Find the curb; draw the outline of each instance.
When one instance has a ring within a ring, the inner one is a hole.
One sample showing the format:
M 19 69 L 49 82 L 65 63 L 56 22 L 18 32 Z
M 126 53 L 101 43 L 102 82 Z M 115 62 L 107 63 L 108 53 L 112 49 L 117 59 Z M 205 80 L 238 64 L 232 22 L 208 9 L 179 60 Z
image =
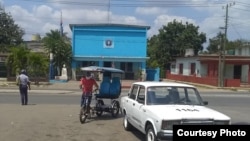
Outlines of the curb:
M 59 90 L 32 90 L 32 89 L 27 92 L 31 94 L 33 93 L 46 94 L 71 94 L 78 93 L 78 92 L 63 90 L 65 91 Z M 1 89 L 1 93 L 19 93 L 19 90 L 7 89 Z
M 250 92 L 250 88 L 234 87 L 219 87 L 208 85 L 201 84 L 188 82 L 174 80 L 168 79 L 162 79 L 165 81 L 169 81 L 179 83 L 183 83 L 188 84 L 201 88 L 209 89 L 212 90 L 210 89 L 225 90 L 233 91 L 244 92 Z

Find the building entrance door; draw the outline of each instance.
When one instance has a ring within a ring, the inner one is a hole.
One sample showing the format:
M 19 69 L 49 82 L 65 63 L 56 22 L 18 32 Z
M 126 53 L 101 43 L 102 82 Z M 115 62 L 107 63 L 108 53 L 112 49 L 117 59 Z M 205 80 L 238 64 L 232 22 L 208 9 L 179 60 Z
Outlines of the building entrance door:
M 103 66 L 104 64 L 104 67 L 112 67 L 112 62 L 104 62 Z
M 234 65 L 234 79 L 241 79 L 241 68 L 242 70 L 241 66 L 242 65 Z

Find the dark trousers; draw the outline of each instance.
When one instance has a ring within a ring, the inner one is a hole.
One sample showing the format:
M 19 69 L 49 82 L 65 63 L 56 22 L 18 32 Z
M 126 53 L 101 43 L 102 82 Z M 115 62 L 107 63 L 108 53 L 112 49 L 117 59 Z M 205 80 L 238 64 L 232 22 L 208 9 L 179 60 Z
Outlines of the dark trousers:
M 82 94 L 81 101 L 81 107 L 86 106 L 87 106 L 87 109 L 89 110 L 87 110 L 89 113 L 90 103 L 91 105 L 92 95 L 90 94 Z
M 25 85 L 20 85 L 19 88 L 21 99 L 21 104 L 23 105 L 27 105 L 28 103 L 28 87 Z

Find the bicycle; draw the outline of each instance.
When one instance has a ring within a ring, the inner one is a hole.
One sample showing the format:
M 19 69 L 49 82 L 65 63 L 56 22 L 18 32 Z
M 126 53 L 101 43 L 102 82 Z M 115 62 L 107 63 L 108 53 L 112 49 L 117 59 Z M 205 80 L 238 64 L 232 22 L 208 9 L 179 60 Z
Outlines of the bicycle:
M 79 117 L 81 124 L 85 123 L 86 119 L 89 118 L 91 118 L 94 114 L 95 116 L 95 110 L 87 103 L 89 103 L 89 99 L 87 95 L 84 99 L 85 100 L 83 106 L 81 107 Z M 99 89 L 95 89 L 94 92 L 97 93 L 95 92 Z M 93 99 L 92 95 L 94 94 L 91 95 L 92 99 Z

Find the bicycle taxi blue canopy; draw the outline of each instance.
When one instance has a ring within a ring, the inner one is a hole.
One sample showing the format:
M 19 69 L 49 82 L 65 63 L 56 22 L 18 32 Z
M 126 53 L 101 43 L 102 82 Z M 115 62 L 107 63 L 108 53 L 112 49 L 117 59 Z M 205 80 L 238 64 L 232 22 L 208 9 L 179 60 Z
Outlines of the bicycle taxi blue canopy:
M 81 70 L 83 71 L 98 72 L 103 73 L 103 77 L 101 83 L 100 81 L 100 85 L 99 94 L 94 95 L 98 98 L 116 99 L 117 98 L 120 96 L 121 92 L 121 76 L 113 75 L 111 74 L 123 74 L 124 72 L 125 71 L 116 68 L 108 67 L 90 66 L 86 67 L 82 67 Z

